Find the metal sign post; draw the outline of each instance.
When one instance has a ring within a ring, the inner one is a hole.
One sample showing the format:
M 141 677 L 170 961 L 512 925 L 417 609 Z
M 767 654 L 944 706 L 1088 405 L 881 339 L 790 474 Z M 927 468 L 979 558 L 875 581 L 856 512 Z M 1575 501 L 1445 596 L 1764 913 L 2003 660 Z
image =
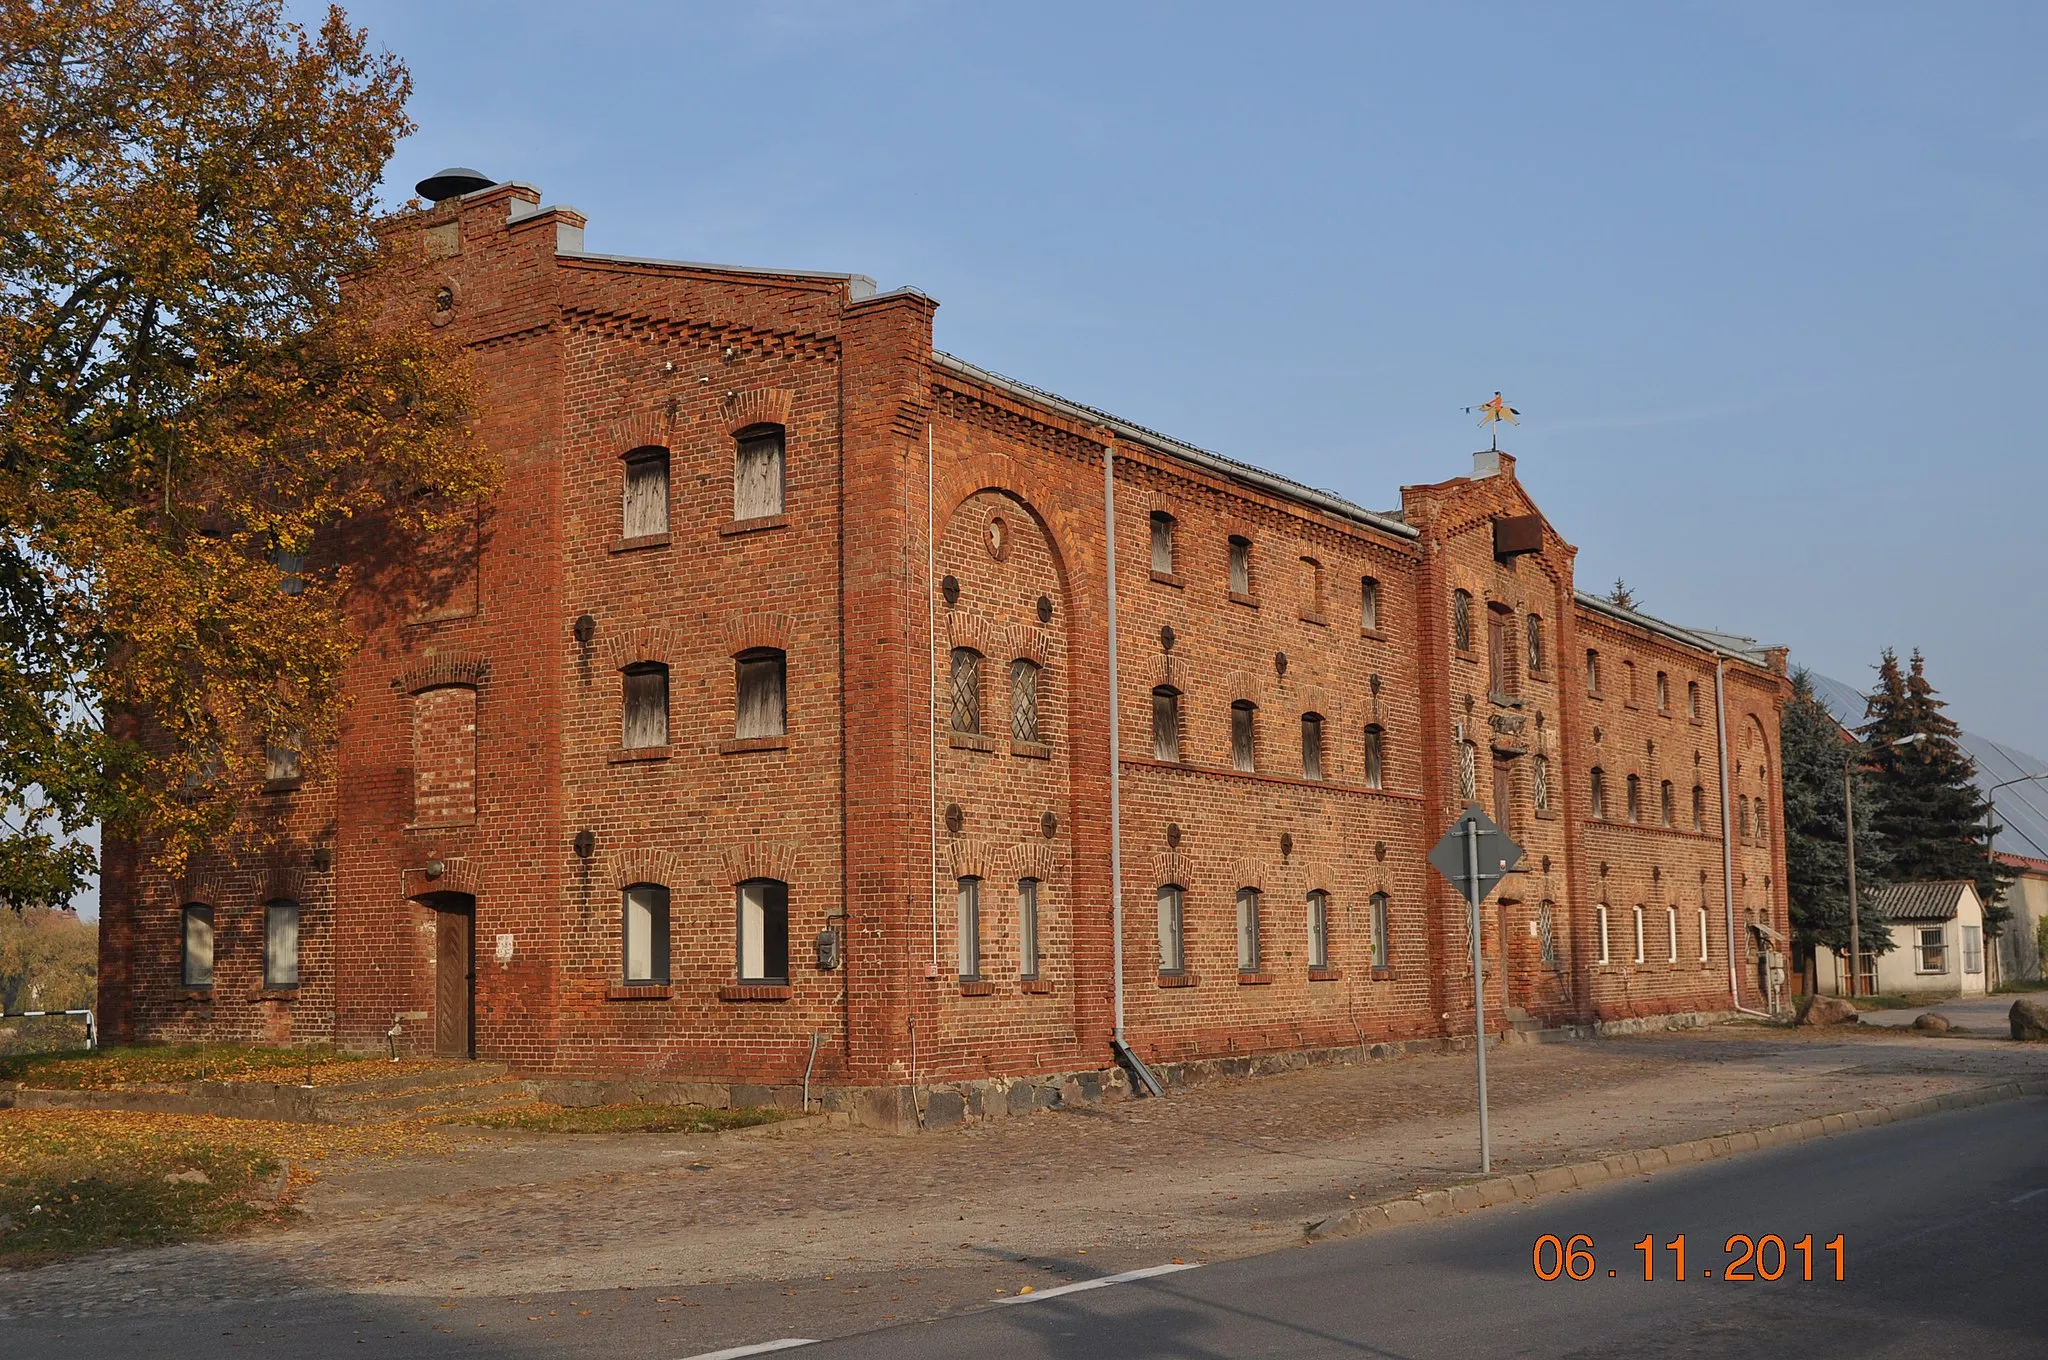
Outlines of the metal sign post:
M 1486 1038 L 1484 1028 L 1485 988 L 1483 970 L 1480 905 L 1523 857 L 1523 849 L 1477 807 L 1470 807 L 1447 831 L 1428 856 L 1430 863 L 1457 887 L 1467 903 L 1474 986 L 1475 1040 L 1482 1174 L 1491 1172 L 1491 1157 L 1486 1068 Z

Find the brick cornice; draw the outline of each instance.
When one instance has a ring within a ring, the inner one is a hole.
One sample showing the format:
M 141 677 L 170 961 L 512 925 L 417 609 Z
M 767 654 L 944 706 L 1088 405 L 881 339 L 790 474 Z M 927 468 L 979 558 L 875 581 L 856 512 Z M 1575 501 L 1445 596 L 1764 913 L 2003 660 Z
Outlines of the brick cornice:
M 453 685 L 480 688 L 488 676 L 490 667 L 489 659 L 480 652 L 468 650 L 445 650 L 431 653 L 412 662 L 392 681 L 395 687 L 409 694 L 417 694 L 429 689 Z

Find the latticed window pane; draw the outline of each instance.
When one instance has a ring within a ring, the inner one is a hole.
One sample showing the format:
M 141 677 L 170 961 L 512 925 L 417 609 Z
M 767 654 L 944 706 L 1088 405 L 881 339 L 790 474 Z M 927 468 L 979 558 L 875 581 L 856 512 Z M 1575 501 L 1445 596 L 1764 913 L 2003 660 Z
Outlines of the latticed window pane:
M 1534 809 L 1539 812 L 1547 812 L 1550 806 L 1549 765 L 1547 756 L 1539 754 L 1533 757 L 1531 766 L 1532 776 L 1532 798 Z
M 782 514 L 784 507 L 784 432 L 781 426 L 757 426 L 741 432 L 737 439 L 734 482 L 734 518 L 741 520 Z
M 1541 616 L 1531 614 L 1526 621 L 1526 643 L 1528 672 L 1532 675 L 1540 675 L 1544 668 L 1543 622 Z
M 1255 770 L 1254 728 L 1255 707 L 1246 701 L 1237 701 L 1231 708 L 1231 726 L 1233 766 L 1237 771 L 1250 772 Z
M 1542 963 L 1555 973 L 1561 973 L 1561 964 L 1556 940 L 1554 903 L 1547 899 L 1540 903 L 1538 914 L 1538 929 Z
M 1377 726 L 1367 727 L 1364 736 L 1365 783 L 1368 788 L 1379 789 L 1384 787 L 1384 763 L 1385 755 L 1383 730 Z
M 670 456 L 666 449 L 650 449 L 637 450 L 626 462 L 622 515 L 622 537 L 633 538 L 669 533 Z
M 1473 644 L 1472 597 L 1467 591 L 1459 590 L 1453 593 L 1452 610 L 1452 630 L 1454 647 L 1461 652 L 1471 652 Z
M 743 654 L 736 660 L 736 715 L 735 736 L 739 738 L 782 737 L 786 732 L 786 656 L 780 651 L 762 650 Z
M 1179 693 L 1169 687 L 1162 686 L 1154 690 L 1152 697 L 1154 759 L 1165 762 L 1176 762 L 1180 761 L 1180 718 L 1178 705 Z
M 1468 804 L 1476 801 L 1476 744 L 1468 740 L 1461 740 L 1458 745 L 1458 783 L 1461 800 Z
M 626 670 L 624 677 L 624 708 L 622 724 L 622 745 L 629 749 L 665 746 L 669 739 L 668 708 L 668 669 L 663 665 L 646 665 Z
M 980 654 L 969 648 L 954 648 L 951 654 L 951 730 L 962 733 L 979 733 L 981 729 L 980 696 Z
M 1029 660 L 1017 659 L 1011 665 L 1011 707 L 1012 739 L 1021 742 L 1040 743 L 1038 699 L 1039 666 Z

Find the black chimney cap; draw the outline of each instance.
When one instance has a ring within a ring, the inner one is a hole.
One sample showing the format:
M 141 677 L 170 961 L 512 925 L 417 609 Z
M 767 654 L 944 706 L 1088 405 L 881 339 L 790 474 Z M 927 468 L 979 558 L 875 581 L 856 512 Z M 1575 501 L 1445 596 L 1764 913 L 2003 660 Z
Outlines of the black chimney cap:
M 418 182 L 415 187 L 418 194 L 429 201 L 438 202 L 491 187 L 496 182 L 475 169 L 464 167 L 450 167 Z

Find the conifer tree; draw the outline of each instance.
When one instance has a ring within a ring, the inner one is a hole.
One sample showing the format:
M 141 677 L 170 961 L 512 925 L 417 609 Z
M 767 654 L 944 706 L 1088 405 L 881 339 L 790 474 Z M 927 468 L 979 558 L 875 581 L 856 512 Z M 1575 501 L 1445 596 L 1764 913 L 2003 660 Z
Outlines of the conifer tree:
M 1792 673 L 1793 696 L 1781 714 L 1781 758 L 1786 836 L 1787 883 L 1796 956 L 1805 957 L 1818 945 L 1830 948 L 1845 956 L 1851 951 L 1845 825 L 1845 775 L 1861 764 L 1862 750 L 1815 697 L 1809 676 L 1803 670 Z M 1858 768 L 1856 779 L 1856 855 L 1861 951 L 1876 956 L 1895 947 L 1889 931 L 1873 908 L 1875 893 L 1889 878 L 1890 859 L 1873 826 L 1874 801 L 1867 776 Z
M 1969 880 L 1985 905 L 1986 932 L 1992 935 L 2011 912 L 1992 905 L 2008 876 L 2000 874 L 1990 854 L 1990 805 L 1974 786 L 1975 765 L 1959 744 L 1960 731 L 1924 674 L 1924 659 L 1917 650 L 1911 654 L 1908 673 L 1902 673 L 1895 654 L 1887 648 L 1880 663 L 1878 684 L 1868 698 L 1865 724 L 1858 731 L 1866 740 L 1876 796 L 1874 824 L 1891 857 L 1894 882 Z

